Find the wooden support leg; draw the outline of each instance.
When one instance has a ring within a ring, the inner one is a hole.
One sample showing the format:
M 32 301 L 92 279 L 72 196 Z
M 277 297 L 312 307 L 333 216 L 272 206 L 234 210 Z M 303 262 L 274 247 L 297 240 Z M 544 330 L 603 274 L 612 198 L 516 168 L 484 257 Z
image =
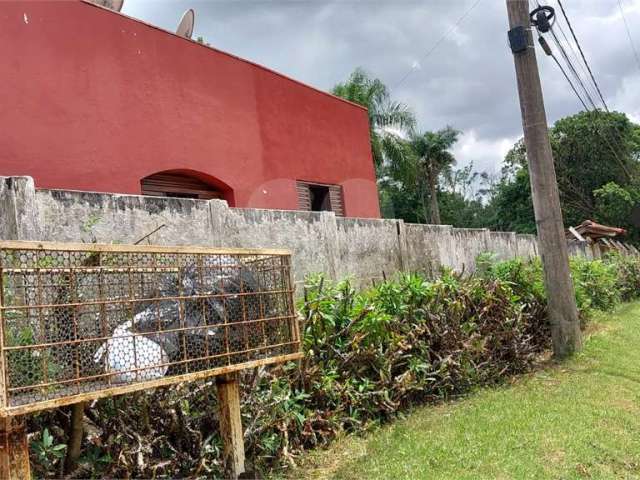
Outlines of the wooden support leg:
M 65 474 L 69 474 L 75 470 L 81 453 L 81 448 L 84 429 L 83 420 L 84 422 L 85 402 L 80 402 L 71 405 L 71 417 L 68 432 L 68 446 L 64 468 Z
M 6 417 L 0 419 L 0 478 L 10 480 L 30 480 L 31 476 L 30 471 L 29 456 L 29 452 L 24 419 L 21 417 Z
M 244 473 L 245 469 L 244 463 L 245 459 L 243 437 L 243 433 L 241 421 L 239 387 L 239 383 L 237 374 L 229 374 L 217 378 L 217 387 L 220 416 L 220 428 L 224 446 L 224 462 L 227 473 L 232 479 L 237 479 L 240 474 Z

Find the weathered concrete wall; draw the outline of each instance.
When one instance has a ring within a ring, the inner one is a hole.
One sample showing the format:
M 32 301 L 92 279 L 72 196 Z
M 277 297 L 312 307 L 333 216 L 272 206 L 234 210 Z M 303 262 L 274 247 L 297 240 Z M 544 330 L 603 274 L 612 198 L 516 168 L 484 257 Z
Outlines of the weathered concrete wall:
M 11 239 L 34 240 L 41 238 L 39 212 L 36 200 L 34 183 L 32 177 L 0 177 L 0 239 Z
M 421 225 L 408 224 L 405 226 L 408 263 L 416 271 L 423 271 L 434 274 L 440 266 L 447 266 L 457 271 L 470 273 L 475 270 L 475 263 L 477 256 L 483 253 L 493 253 L 500 259 L 507 259 L 521 256 L 529 259 L 537 254 L 537 242 L 534 235 L 519 235 L 509 232 L 491 232 L 485 229 L 471 229 L 453 228 L 449 226 Z
M 585 243 L 569 242 L 568 245 L 568 251 L 570 256 L 577 256 L 584 257 L 589 259 L 593 259 L 593 252 L 589 245 Z
M 518 257 L 527 258 L 533 258 L 539 256 L 537 237 L 535 235 L 521 234 L 516 234 L 516 252 Z
M 392 275 L 403 269 L 398 226 L 398 220 L 378 220 L 343 218 L 338 218 L 336 222 L 337 226 L 337 259 L 336 272 L 338 278 L 349 277 L 365 280 L 379 279 L 387 275 Z
M 229 208 L 225 201 L 215 200 L 211 201 L 53 190 L 35 190 L 30 177 L 0 177 L 0 239 L 14 239 L 68 242 L 133 243 L 148 235 L 142 243 L 165 245 L 193 245 L 247 248 L 288 248 L 294 256 L 294 280 L 299 284 L 308 273 L 322 272 L 335 279 L 351 276 L 361 284 L 402 271 L 420 271 L 434 276 L 442 265 L 467 274 L 474 270 L 476 257 L 483 252 L 493 252 L 501 259 L 537 256 L 537 242 L 535 236 L 491 231 L 484 229 L 463 229 L 446 226 L 407 224 L 400 220 L 382 220 L 338 218 L 331 212 L 307 212 Z
M 143 242 L 164 245 L 211 245 L 211 227 L 208 201 L 188 199 L 149 197 L 140 196 L 54 190 L 37 190 L 36 195 L 37 208 L 42 222 L 42 240 L 69 242 L 134 243 L 153 231 L 161 227 L 157 232 Z
M 449 257 L 449 264 L 454 270 L 469 273 L 475 271 L 475 261 L 478 255 L 491 250 L 492 245 L 489 245 L 489 230 L 485 229 L 470 229 L 454 228 L 452 231 L 452 242 Z
M 212 232 L 210 245 L 224 247 L 253 248 L 284 248 L 291 251 L 295 259 L 293 269 L 295 282 L 301 282 L 308 273 L 324 272 L 332 278 L 336 278 L 335 254 L 337 250 L 336 227 L 336 218 L 332 212 L 313 212 L 243 209 L 230 209 L 224 201 L 215 200 L 210 202 Z
M 405 267 L 409 271 L 426 273 L 431 276 L 435 275 L 440 266 L 446 266 L 453 267 L 450 254 L 452 247 L 452 227 L 443 225 L 405 224 L 405 231 L 406 256 Z
M 489 232 L 488 235 L 487 245 L 491 247 L 498 259 L 501 260 L 518 257 L 517 248 L 517 238 L 515 232 Z
M 485 229 L 464 229 L 443 225 L 404 224 L 400 221 L 401 229 L 404 233 L 400 241 L 404 248 L 402 253 L 404 269 L 408 271 L 423 272 L 432 276 L 436 274 L 440 266 L 445 266 L 460 272 L 465 272 L 469 273 L 475 270 L 475 260 L 479 254 L 487 252 L 493 253 L 500 259 L 506 259 L 518 257 L 531 258 L 537 256 L 537 238 L 533 235 L 524 235 L 507 232 L 491 232 Z

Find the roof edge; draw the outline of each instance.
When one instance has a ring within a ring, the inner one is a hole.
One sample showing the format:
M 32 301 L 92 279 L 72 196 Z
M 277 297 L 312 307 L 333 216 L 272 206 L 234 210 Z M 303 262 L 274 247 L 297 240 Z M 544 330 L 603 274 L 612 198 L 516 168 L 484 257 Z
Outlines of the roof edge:
M 367 108 L 357 103 L 347 100 L 293 78 L 289 76 L 257 63 L 243 58 L 231 53 L 219 49 L 176 34 L 176 33 L 158 26 L 146 22 L 140 19 L 110 9 L 101 5 L 94 3 L 90 0 L 78 0 L 82 3 L 122 17 L 142 25 L 158 30 L 195 45 L 209 49 L 226 56 L 261 69 L 314 91 L 334 99 L 368 112 Z

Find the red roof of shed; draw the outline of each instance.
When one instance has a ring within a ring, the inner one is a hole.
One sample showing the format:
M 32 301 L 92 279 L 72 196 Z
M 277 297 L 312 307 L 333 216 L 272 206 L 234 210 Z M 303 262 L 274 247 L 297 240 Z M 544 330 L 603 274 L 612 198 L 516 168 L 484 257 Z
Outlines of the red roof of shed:
M 602 225 L 590 220 L 587 220 L 575 228 L 578 233 L 584 237 L 595 239 L 603 237 L 612 237 L 623 236 L 627 233 L 625 229 L 621 228 Z

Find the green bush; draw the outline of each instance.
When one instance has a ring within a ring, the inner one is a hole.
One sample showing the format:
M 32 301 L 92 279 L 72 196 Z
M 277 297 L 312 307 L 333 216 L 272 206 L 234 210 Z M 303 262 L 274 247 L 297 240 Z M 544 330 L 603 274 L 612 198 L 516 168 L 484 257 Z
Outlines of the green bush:
M 491 256 L 482 256 L 479 273 L 466 279 L 446 270 L 437 281 L 428 281 L 420 275 L 405 275 L 359 292 L 350 281 L 330 282 L 320 276 L 309 277 L 299 309 L 302 318 L 304 359 L 300 362 L 243 372 L 242 410 L 249 467 L 263 471 L 292 463 L 303 450 L 328 443 L 342 432 L 360 432 L 393 418 L 411 405 L 439 401 L 467 393 L 478 386 L 495 384 L 532 368 L 550 344 L 541 262 L 517 260 L 497 262 Z M 92 433 L 85 440 L 80 477 L 212 477 L 220 474 L 221 446 L 218 430 L 214 382 L 202 381 L 149 392 L 102 400 L 86 412 Z M 637 298 L 640 291 L 640 260 L 631 257 L 609 256 L 596 262 L 573 258 L 571 265 L 577 300 L 584 320 L 592 309 L 611 310 L 619 301 Z M 67 423 L 60 411 L 43 413 L 30 419 L 32 432 L 41 432 L 47 426 Z M 35 474 L 43 476 L 59 467 L 59 459 L 49 455 L 46 463 L 39 449 L 33 457 Z M 62 428 L 49 428 L 55 438 L 55 445 L 65 442 Z
M 609 253 L 605 260 L 615 266 L 617 277 L 616 283 L 622 301 L 630 301 L 640 297 L 640 262 L 636 257 L 630 256 L 625 256 L 615 253 Z
M 582 318 L 586 320 L 592 310 L 610 311 L 621 301 L 630 301 L 640 296 L 640 259 L 635 257 L 610 254 L 599 260 L 589 260 L 583 257 L 574 257 L 569 261 L 576 297 L 576 303 Z M 483 255 L 480 259 L 481 270 L 477 274 L 488 279 L 497 279 L 507 282 L 512 288 L 519 302 L 529 309 L 545 305 L 546 299 L 541 261 L 539 259 L 529 260 L 517 259 L 499 262 L 492 260 L 490 256 Z
M 579 310 L 587 314 L 592 310 L 611 311 L 620 301 L 620 287 L 617 282 L 618 280 L 616 270 L 618 264 L 610 261 L 596 260 L 589 261 L 583 257 L 573 257 L 570 262 L 577 303 Z

